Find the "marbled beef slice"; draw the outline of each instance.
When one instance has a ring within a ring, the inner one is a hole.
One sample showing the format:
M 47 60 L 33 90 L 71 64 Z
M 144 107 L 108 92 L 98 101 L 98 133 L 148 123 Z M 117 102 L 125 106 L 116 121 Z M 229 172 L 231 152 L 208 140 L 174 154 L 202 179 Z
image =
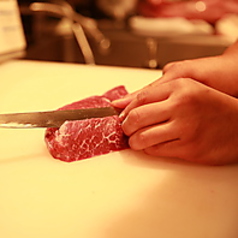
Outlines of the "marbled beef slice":
M 69 162 L 89 158 L 94 156 L 108 153 L 128 148 L 127 138 L 123 133 L 118 116 L 109 116 L 111 117 L 99 118 L 94 118 L 85 120 L 73 121 L 67 121 L 59 128 L 49 128 L 46 130 L 45 139 L 49 152 L 54 158 Z M 110 106 L 110 102 L 127 94 L 127 92 L 124 86 L 119 86 L 108 91 L 102 96 L 93 96 L 70 104 L 60 108 L 59 110 L 72 109 L 103 107 Z

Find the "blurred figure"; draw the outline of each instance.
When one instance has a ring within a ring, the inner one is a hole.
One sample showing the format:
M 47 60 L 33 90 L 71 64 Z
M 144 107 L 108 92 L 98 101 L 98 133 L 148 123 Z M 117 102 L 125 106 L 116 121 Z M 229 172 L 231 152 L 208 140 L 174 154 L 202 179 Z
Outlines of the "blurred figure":
M 84 15 L 94 18 L 111 18 L 117 20 L 123 20 L 128 16 L 134 13 L 135 12 L 138 0 L 68 0 L 68 1 L 77 11 L 78 12 Z
M 148 17 L 183 17 L 189 19 L 202 19 L 212 24 L 224 16 L 229 13 L 238 13 L 238 1 L 236 0 L 192 0 L 188 1 L 182 0 L 140 0 L 138 4 L 138 13 L 143 16 Z
M 102 10 L 105 14 L 114 19 L 119 20 L 124 20 L 124 19 L 135 11 L 137 3 L 137 0 L 95 0 L 95 3 L 98 8 Z

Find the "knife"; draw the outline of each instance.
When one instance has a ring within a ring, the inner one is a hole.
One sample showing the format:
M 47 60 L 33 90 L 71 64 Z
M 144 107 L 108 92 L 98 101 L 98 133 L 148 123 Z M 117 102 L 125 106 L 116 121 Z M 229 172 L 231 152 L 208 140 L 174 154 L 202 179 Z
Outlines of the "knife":
M 50 127 L 60 127 L 65 121 L 76 120 L 80 120 L 92 118 L 99 118 L 116 115 L 119 115 L 120 111 L 119 109 L 111 107 L 102 107 L 100 108 L 89 108 L 85 109 L 65 110 L 49 111 L 39 112 L 17 113 L 4 114 L 0 114 L 0 128 L 36 128 L 41 127 L 45 128 Z

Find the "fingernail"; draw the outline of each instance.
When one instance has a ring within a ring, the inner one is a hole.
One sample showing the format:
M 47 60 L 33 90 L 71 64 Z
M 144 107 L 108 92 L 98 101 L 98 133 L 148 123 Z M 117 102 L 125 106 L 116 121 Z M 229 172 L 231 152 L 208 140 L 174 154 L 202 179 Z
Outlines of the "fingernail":
M 118 99 L 113 101 L 110 103 L 113 105 L 115 105 L 121 101 L 122 101 L 122 99 Z
M 126 96 L 122 97 L 124 98 L 117 99 L 113 101 L 112 100 L 112 104 L 120 104 L 120 103 L 125 101 L 129 98 Z
M 122 127 L 124 125 L 127 120 L 127 116 L 125 114 L 124 117 L 122 121 Z
M 125 120 L 126 116 L 125 112 L 124 111 L 120 113 L 119 118 L 121 122 Z

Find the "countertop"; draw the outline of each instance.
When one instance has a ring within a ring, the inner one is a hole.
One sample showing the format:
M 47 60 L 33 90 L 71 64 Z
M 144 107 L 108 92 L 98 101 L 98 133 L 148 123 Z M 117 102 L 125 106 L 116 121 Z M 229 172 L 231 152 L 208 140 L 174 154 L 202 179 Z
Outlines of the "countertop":
M 67 163 L 53 159 L 47 151 L 44 141 L 44 129 L 0 129 L 0 237 L 9 238 L 117 238 L 238 238 L 238 165 L 215 167 L 202 166 L 174 159 L 161 158 L 148 156 L 141 152 L 136 152 L 129 149 L 71 163 Z M 34 111 L 55 109 L 71 102 L 93 95 L 98 95 L 115 86 L 124 85 L 131 92 L 157 79 L 162 73 L 158 70 L 134 69 L 127 68 L 83 65 L 16 60 L 0 64 L 0 113 Z

